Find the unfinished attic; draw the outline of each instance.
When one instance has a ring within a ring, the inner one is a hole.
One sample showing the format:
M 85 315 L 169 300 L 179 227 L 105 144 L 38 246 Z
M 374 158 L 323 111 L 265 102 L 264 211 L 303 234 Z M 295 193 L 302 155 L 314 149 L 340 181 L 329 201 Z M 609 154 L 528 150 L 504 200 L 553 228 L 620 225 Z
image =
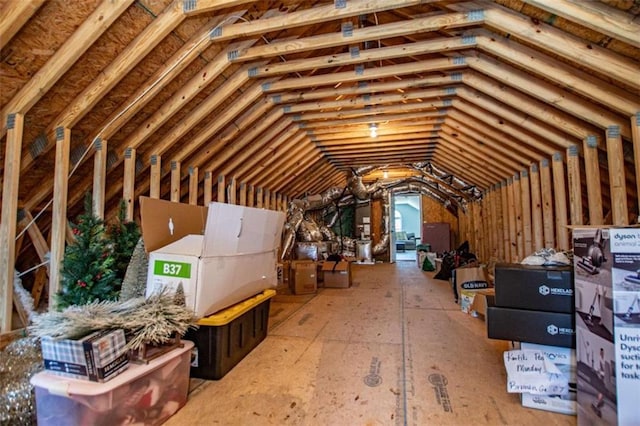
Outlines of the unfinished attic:
M 175 203 L 206 218 L 212 202 L 278 212 L 283 222 L 275 262 L 286 265 L 310 255 L 317 262 L 332 254 L 367 264 L 352 271 L 360 286 L 382 285 L 378 273 L 395 280 L 438 282 L 416 266 L 419 245 L 443 255 L 465 243 L 482 264 L 518 263 L 544 249 L 572 253 L 572 229 L 623 227 L 638 224 L 640 183 L 640 3 L 636 0 L 283 0 L 0 0 L 0 85 L 2 176 L 0 315 L 0 349 L 26 335 L 31 313 L 52 311 L 63 288 L 65 253 L 78 239 L 78 218 L 90 216 L 108 227 L 124 223 L 141 225 L 144 244 L 157 236 L 144 231 L 144 203 L 147 217 L 167 219 L 157 206 Z M 397 385 L 405 404 L 394 405 L 394 417 L 378 421 L 425 424 L 460 424 L 460 417 L 427 417 L 420 407 L 407 412 L 407 386 Z M 332 416 L 326 412 L 319 417 L 327 422 L 359 424 L 363 419 Z M 555 419 L 552 414 L 535 412 L 531 425 Z M 434 237 L 424 230 L 431 224 L 443 224 L 446 230 Z M 204 224 L 194 220 L 189 230 L 201 234 Z M 451 287 L 438 296 L 451 305 Z M 405 309 L 401 298 L 416 290 L 402 290 L 397 309 Z M 510 413 L 506 422 L 528 423 Z M 256 420 L 250 417 L 232 417 L 231 423 Z M 475 425 L 499 421 L 478 417 Z M 521 408 L 504 394 L 500 401 Z M 295 424 L 316 424 L 308 417 Z M 459 314 L 459 305 L 443 308 Z M 409 273 L 405 260 L 415 263 Z

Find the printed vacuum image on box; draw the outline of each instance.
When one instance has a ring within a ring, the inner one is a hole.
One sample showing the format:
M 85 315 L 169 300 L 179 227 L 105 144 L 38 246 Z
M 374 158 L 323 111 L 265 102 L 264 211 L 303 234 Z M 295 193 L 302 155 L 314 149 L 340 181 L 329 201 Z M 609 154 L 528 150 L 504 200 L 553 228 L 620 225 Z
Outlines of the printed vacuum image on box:
M 640 228 L 577 228 L 572 231 L 575 250 L 574 265 L 576 298 L 578 417 L 578 425 L 603 424 L 614 424 L 625 425 L 638 424 L 640 401 L 640 320 L 640 282 L 637 277 L 640 266 Z

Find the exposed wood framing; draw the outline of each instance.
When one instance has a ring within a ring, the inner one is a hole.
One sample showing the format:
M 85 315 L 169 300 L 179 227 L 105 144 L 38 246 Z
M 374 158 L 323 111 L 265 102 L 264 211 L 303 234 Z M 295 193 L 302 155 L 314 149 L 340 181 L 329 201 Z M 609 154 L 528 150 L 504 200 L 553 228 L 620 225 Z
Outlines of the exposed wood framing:
M 547 248 L 553 248 L 557 247 L 555 243 L 555 230 L 554 207 L 554 194 L 551 175 L 551 170 L 549 160 L 545 158 L 541 160 L 540 165 L 541 192 L 542 196 L 543 231 L 544 237 L 544 246 Z
M 127 148 L 124 153 L 125 162 L 124 163 L 123 188 L 123 197 L 126 207 L 125 219 L 128 221 L 133 221 L 134 219 L 133 213 L 135 201 L 136 164 L 136 150 L 133 148 Z
M 175 202 L 181 202 L 181 188 L 180 184 L 181 180 L 181 163 L 176 161 L 171 161 L 170 173 L 170 182 L 171 186 L 170 191 L 170 201 Z
M 603 217 L 600 168 L 598 155 L 599 139 L 596 135 L 590 135 L 583 141 L 583 151 L 585 170 L 586 183 L 589 214 L 589 225 L 600 225 L 604 224 Z M 581 222 L 575 223 L 580 224 Z
M 568 223 L 567 214 L 567 209 L 566 174 L 562 154 L 558 152 L 554 154 L 552 161 L 553 176 L 555 223 L 556 228 L 557 248 L 564 250 L 569 250 L 569 231 L 567 227 Z
M 198 199 L 198 167 L 189 167 L 188 171 L 189 177 L 189 204 L 193 205 L 197 205 Z
M 622 143 L 619 126 L 613 125 L 607 128 L 606 134 L 607 154 L 609 170 L 609 175 L 613 225 L 629 225 L 629 214 L 627 206 L 627 199 L 626 184 L 624 172 L 624 161 Z
M 161 179 L 162 175 L 161 162 L 161 156 L 155 154 L 150 156 L 150 181 L 149 186 L 150 190 L 149 193 L 151 198 L 159 199 L 161 194 L 160 195 Z
M 204 176 L 204 183 L 203 181 L 204 189 L 203 187 L 204 195 L 203 194 L 204 201 L 204 205 L 207 206 L 212 202 L 213 179 L 213 176 L 211 172 L 212 171 L 205 171 Z
M 530 169 L 531 199 L 532 230 L 533 242 L 533 251 L 540 251 L 544 246 L 544 237 L 542 221 L 542 203 L 539 168 L 537 164 L 533 163 Z
M 578 144 L 570 147 L 566 150 L 567 166 L 567 174 L 569 205 L 569 223 L 572 225 L 578 225 L 583 224 L 582 199 L 581 181 L 580 174 L 579 153 Z

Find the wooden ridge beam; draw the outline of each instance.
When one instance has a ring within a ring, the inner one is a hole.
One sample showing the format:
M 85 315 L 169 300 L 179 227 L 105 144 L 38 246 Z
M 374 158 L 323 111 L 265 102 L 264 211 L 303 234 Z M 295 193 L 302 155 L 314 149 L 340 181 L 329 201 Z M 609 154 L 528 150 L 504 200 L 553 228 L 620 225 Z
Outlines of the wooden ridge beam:
M 366 122 L 357 124 L 336 126 L 337 127 L 313 128 L 306 129 L 306 133 L 311 137 L 322 138 L 323 141 L 353 137 L 354 134 L 362 136 L 366 136 L 370 134 L 370 129 Z M 388 127 L 378 127 L 377 132 L 378 136 L 384 136 L 394 134 L 402 134 L 418 132 L 431 131 L 434 124 L 442 122 L 435 118 L 428 117 L 422 120 L 408 121 L 395 121 Z

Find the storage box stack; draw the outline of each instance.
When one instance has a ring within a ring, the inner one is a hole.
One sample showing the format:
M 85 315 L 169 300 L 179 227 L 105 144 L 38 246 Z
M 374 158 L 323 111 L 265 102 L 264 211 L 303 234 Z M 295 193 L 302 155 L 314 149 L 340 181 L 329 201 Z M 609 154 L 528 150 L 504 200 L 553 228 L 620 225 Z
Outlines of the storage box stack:
M 487 318 L 489 338 L 564 347 L 575 348 L 574 292 L 573 271 L 570 266 L 536 266 L 504 263 L 495 265 L 495 297 L 493 305 L 488 307 Z
M 522 402 L 524 406 L 569 414 L 576 414 L 576 398 L 575 351 L 570 348 L 575 348 L 574 293 L 573 269 L 569 266 L 536 266 L 517 264 L 497 264 L 495 270 L 495 299 L 489 301 L 486 318 L 489 338 L 521 342 L 523 349 L 543 349 L 545 353 L 566 375 L 571 392 L 563 396 L 522 394 Z M 561 355 L 564 361 L 558 365 Z
M 317 292 L 317 262 L 310 260 L 295 260 L 291 262 L 291 281 L 293 293 L 297 295 L 306 294 L 312 294 Z

